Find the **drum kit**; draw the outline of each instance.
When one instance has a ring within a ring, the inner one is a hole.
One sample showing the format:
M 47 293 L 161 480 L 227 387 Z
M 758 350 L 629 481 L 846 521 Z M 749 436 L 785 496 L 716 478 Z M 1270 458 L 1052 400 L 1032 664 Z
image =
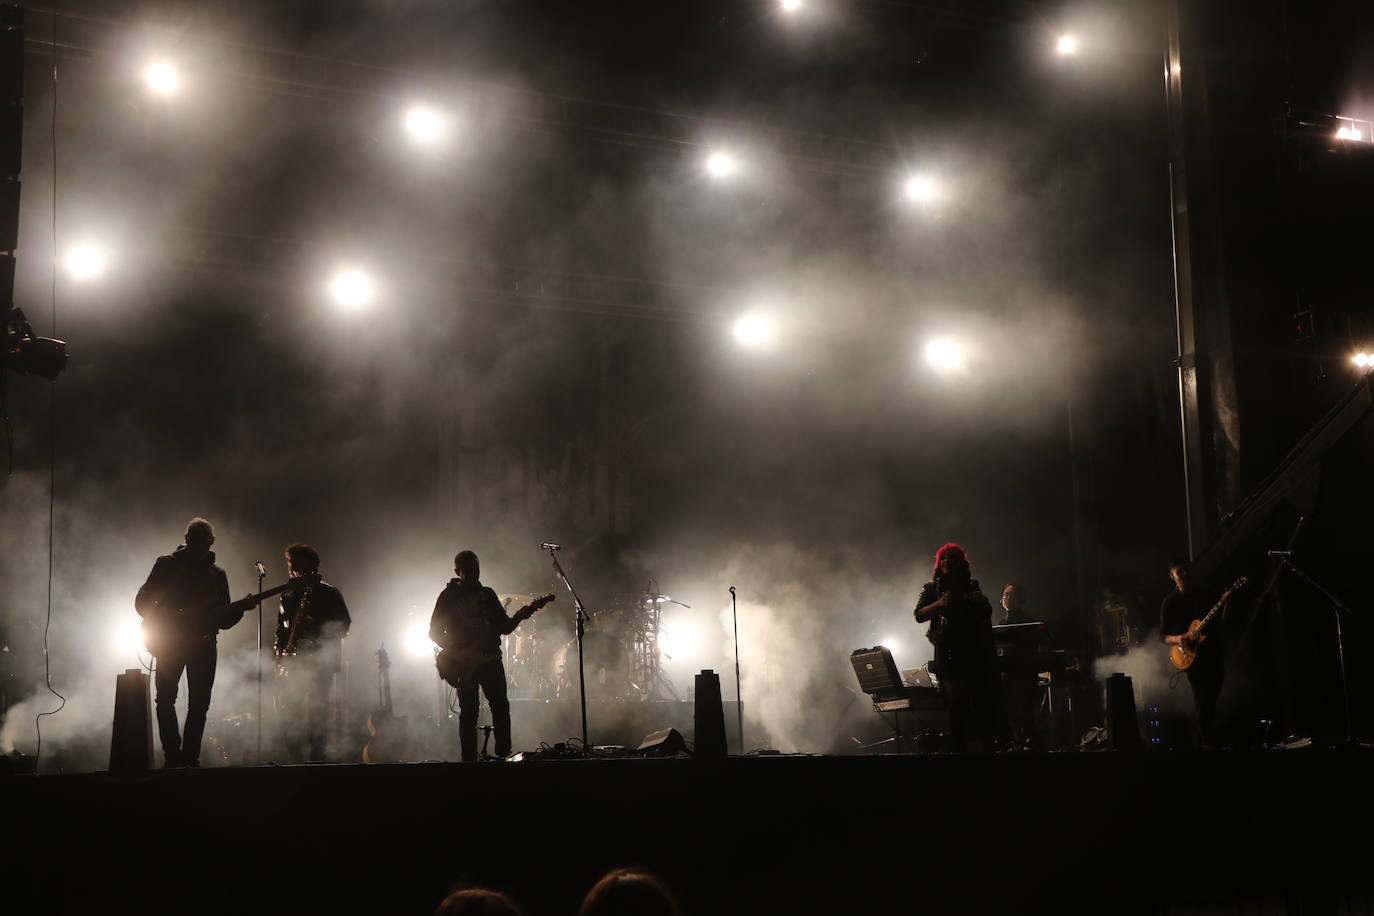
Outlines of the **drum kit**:
M 665 605 L 691 606 L 654 590 L 618 595 L 607 608 L 591 611 L 583 641 L 583 657 L 589 700 L 634 700 L 681 699 L 661 668 L 662 653 L 659 642 Z M 572 621 L 563 615 L 538 614 L 517 628 L 505 641 L 506 668 L 513 692 L 531 699 L 577 698 L 578 692 L 578 648 Z M 534 596 L 510 594 L 498 596 L 509 614 L 532 601 Z

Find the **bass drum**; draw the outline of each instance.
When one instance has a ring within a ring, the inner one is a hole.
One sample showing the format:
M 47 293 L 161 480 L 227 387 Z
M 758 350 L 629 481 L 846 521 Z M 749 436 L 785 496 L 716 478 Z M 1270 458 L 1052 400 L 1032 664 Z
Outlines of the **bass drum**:
M 610 634 L 599 631 L 589 631 L 584 634 L 583 645 L 584 665 L 588 697 L 601 700 L 630 698 L 635 689 L 630 681 L 629 654 L 621 640 Z M 578 654 L 577 641 L 575 637 L 558 650 L 554 658 L 553 678 L 559 697 L 579 697 Z

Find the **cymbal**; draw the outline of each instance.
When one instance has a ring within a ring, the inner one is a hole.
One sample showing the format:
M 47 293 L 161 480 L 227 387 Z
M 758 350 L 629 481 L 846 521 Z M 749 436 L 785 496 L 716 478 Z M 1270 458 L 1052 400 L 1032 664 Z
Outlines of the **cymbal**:
M 667 595 L 655 594 L 645 594 L 643 597 L 644 604 L 651 605 L 662 602 L 675 604 L 690 609 L 691 605 L 676 600 Z

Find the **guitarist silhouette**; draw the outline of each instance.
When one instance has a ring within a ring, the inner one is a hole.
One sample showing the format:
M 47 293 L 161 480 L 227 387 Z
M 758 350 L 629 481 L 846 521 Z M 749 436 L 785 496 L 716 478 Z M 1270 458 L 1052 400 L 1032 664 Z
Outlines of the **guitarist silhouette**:
M 1215 595 L 1193 583 L 1189 564 L 1182 559 L 1172 562 L 1169 570 L 1175 589 L 1161 604 L 1160 638 L 1166 645 L 1184 650 L 1174 655 L 1197 653 L 1185 670 L 1193 693 L 1199 732 L 1204 746 L 1213 742 L 1215 711 L 1225 673 L 1221 621 L 1211 622 L 1204 639 L 1197 639 L 1192 625 L 1206 617 L 1216 601 Z M 1221 606 L 1220 617 L 1223 622 L 1229 614 L 1229 601 Z
M 459 733 L 462 761 L 477 760 L 476 726 L 479 708 L 479 690 L 484 693 L 491 709 L 497 757 L 506 757 L 511 751 L 510 706 L 501 651 L 500 637 L 511 632 L 524 620 L 554 598 L 546 595 L 508 617 L 495 592 L 480 582 L 480 562 L 475 552 L 464 550 L 455 556 L 455 576 L 438 597 L 431 620 L 429 637 L 441 650 L 435 661 L 441 676 L 457 690 L 459 706 Z
M 211 524 L 201 517 L 189 521 L 183 543 L 172 554 L 159 557 L 135 599 L 135 608 L 144 621 L 146 643 L 157 660 L 155 679 L 157 723 L 166 767 L 199 766 L 199 754 L 217 666 L 217 631 L 234 626 L 257 600 L 256 595 L 231 604 L 226 573 L 215 564 L 215 555 L 210 549 L 215 540 Z M 183 670 L 187 674 L 188 704 L 184 732 L 179 732 L 175 704 Z

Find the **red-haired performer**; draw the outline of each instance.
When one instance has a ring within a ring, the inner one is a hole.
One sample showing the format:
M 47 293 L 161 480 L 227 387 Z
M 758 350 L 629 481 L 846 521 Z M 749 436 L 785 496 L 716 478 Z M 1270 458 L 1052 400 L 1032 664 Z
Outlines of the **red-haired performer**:
M 961 752 L 975 745 L 975 749 L 990 751 L 994 708 L 993 658 L 995 653 L 991 627 L 991 606 L 980 590 L 977 580 L 972 578 L 967 553 L 960 545 L 951 542 L 942 546 L 936 554 L 931 581 L 923 586 L 914 614 L 917 623 L 930 623 L 928 636 L 935 647 L 934 669 L 949 706 L 950 736 L 954 751 Z

